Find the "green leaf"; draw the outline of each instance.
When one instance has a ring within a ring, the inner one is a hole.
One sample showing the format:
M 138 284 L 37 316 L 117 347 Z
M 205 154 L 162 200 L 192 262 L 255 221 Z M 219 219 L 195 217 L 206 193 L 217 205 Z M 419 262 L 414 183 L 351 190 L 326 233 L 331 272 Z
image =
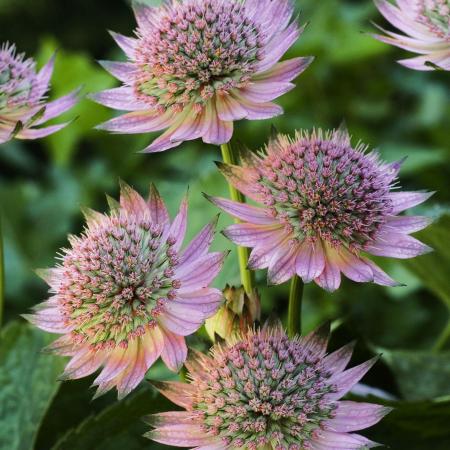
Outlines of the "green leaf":
M 385 403 L 386 405 L 394 407 L 394 410 L 389 414 L 375 427 L 363 433 L 371 439 L 381 443 L 388 448 L 395 450 L 447 450 L 450 446 L 450 428 L 448 425 L 450 422 L 450 401 L 430 402 L 417 402 L 413 403 L 399 402 L 384 402 L 377 399 L 376 403 Z
M 55 381 L 62 369 L 64 362 L 63 358 L 42 354 L 40 350 L 51 342 L 51 335 L 42 332 L 22 322 L 12 322 L 3 329 L 0 340 L 0 443 L 0 449 L 17 450 L 29 450 L 33 449 L 38 429 L 45 414 L 59 387 L 59 383 Z
M 448 269 L 450 266 L 450 214 L 444 213 L 436 222 L 426 229 L 413 236 L 432 247 L 435 251 L 420 257 L 404 261 L 405 265 L 422 280 L 422 282 L 450 308 L 450 278 L 448 275 Z
M 146 385 L 123 400 L 112 405 L 99 414 L 89 417 L 76 428 L 70 431 L 55 444 L 52 450 L 85 450 L 89 449 L 102 450 L 129 450 L 167 448 L 163 446 L 159 446 L 142 437 L 143 433 L 148 432 L 148 426 L 143 423 L 142 417 L 148 414 L 177 409 L 168 400 L 161 396 L 153 389 Z
M 450 352 L 434 353 L 422 351 L 389 350 L 377 348 L 377 351 L 383 354 L 383 360 L 390 368 L 394 374 L 397 382 L 398 388 L 404 398 L 411 401 L 426 400 L 431 400 L 441 396 L 450 395 Z

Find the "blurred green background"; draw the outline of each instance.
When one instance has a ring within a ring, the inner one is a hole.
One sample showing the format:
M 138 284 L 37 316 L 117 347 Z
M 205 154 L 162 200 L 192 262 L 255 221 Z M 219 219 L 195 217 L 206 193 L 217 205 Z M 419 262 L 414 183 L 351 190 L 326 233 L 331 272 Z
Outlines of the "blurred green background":
M 252 148 L 258 148 L 268 138 L 271 122 L 282 132 L 292 132 L 295 128 L 336 127 L 344 119 L 353 137 L 377 148 L 389 162 L 408 156 L 400 177 L 402 188 L 437 191 L 433 198 L 415 211 L 435 218 L 434 224 L 417 236 L 436 249 L 434 253 L 408 261 L 379 261 L 382 266 L 407 287 L 387 288 L 367 284 L 361 285 L 345 280 L 341 289 L 332 296 L 309 284 L 305 292 L 304 319 L 306 332 L 327 319 L 334 320 L 333 348 L 355 338 L 359 342 L 354 360 L 355 364 L 378 352 L 384 356 L 363 382 L 382 391 L 371 391 L 369 398 L 389 404 L 397 408 L 381 424 L 362 433 L 395 449 L 450 449 L 450 353 L 447 342 L 450 301 L 450 215 L 449 203 L 450 153 L 450 84 L 448 72 L 412 72 L 394 62 L 406 53 L 375 41 L 368 33 L 375 31 L 370 22 L 384 23 L 370 0 L 298 0 L 301 22 L 310 22 L 304 34 L 287 56 L 316 55 L 315 63 L 297 80 L 297 88 L 280 100 L 287 113 L 273 121 L 239 122 L 235 136 Z M 32 270 L 53 265 L 58 248 L 67 245 L 67 233 L 79 233 L 84 226 L 80 206 L 106 211 L 105 193 L 117 197 L 119 177 L 145 194 L 151 181 L 155 182 L 174 213 L 188 185 L 190 189 L 189 237 L 217 212 L 200 194 L 227 195 L 227 189 L 213 162 L 221 158 L 218 149 L 196 141 L 156 156 L 138 154 L 155 136 L 113 136 L 92 128 L 116 113 L 85 99 L 65 117 L 79 119 L 58 134 L 37 142 L 12 142 L 0 147 L 0 209 L 5 242 L 6 278 L 6 309 L 0 345 L 0 450 L 52 449 L 65 450 L 164 448 L 141 437 L 146 428 L 140 418 L 144 415 L 169 408 L 169 404 L 144 385 L 119 404 L 112 394 L 92 402 L 91 379 L 63 383 L 55 381 L 65 361 L 38 352 L 53 337 L 30 328 L 19 316 L 46 298 L 46 286 Z M 123 0 L 0 0 L 0 42 L 10 41 L 43 64 L 57 48 L 58 52 L 50 97 L 60 96 L 82 84 L 84 94 L 115 86 L 115 81 L 96 63 L 96 59 L 120 59 L 124 58 L 105 30 L 109 29 L 131 35 L 135 23 L 129 4 Z M 287 286 L 265 288 L 265 272 L 259 273 L 264 315 L 275 312 L 285 318 L 287 307 Z M 215 285 L 238 282 L 237 262 L 233 252 Z M 160 363 L 148 373 L 149 378 L 168 378 L 168 374 Z M 214 248 L 231 248 L 231 244 L 219 236 Z M 200 334 L 191 343 L 205 349 L 206 340 Z M 230 220 L 222 215 L 219 225 L 222 229 Z

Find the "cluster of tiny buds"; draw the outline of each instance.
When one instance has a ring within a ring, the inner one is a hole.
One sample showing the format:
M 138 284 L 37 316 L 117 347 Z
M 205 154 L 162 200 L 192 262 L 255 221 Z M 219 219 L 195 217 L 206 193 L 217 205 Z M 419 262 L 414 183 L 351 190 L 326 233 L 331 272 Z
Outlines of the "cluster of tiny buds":
M 197 390 L 194 405 L 195 414 L 202 420 L 204 431 L 222 439 L 225 444 L 237 448 L 243 447 L 255 450 L 270 442 L 278 450 L 307 449 L 311 438 L 320 431 L 324 421 L 332 417 L 336 407 L 335 403 L 327 400 L 326 395 L 337 390 L 328 380 L 332 375 L 322 368 L 320 356 L 304 349 L 299 341 L 288 339 L 284 333 L 278 331 L 271 334 L 262 332 L 249 334 L 244 340 L 228 348 L 217 348 L 212 355 L 213 363 L 200 378 L 192 374 L 193 384 Z
M 35 62 L 31 59 L 25 59 L 23 54 L 16 55 L 14 46 L 7 43 L 0 48 L 0 109 L 16 107 L 33 100 L 29 98 L 36 77 L 35 68 Z
M 434 33 L 444 39 L 450 41 L 450 0 L 423 0 L 417 3 L 417 20 L 429 28 Z
M 386 166 L 380 165 L 375 154 L 366 154 L 363 145 L 353 149 L 348 142 L 333 135 L 322 136 L 320 132 L 312 135 L 298 134 L 293 141 L 283 137 L 279 141 L 271 143 L 267 153 L 263 155 L 263 163 L 256 168 L 259 175 L 258 189 L 270 214 L 284 224 L 287 233 L 292 234 L 293 239 L 300 241 L 305 239 L 313 241 L 319 238 L 336 247 L 344 245 L 351 250 L 360 250 L 367 243 L 374 239 L 380 227 L 392 210 L 392 205 L 387 195 L 391 187 L 392 173 L 386 173 Z
M 113 348 L 117 345 L 126 349 L 129 341 L 143 335 L 147 328 L 153 328 L 156 324 L 156 318 L 164 312 L 166 302 L 174 299 L 181 285 L 179 280 L 174 279 L 174 269 L 178 263 L 178 256 L 173 247 L 176 241 L 173 237 L 164 238 L 161 226 L 153 224 L 149 218 L 132 216 L 125 213 L 118 213 L 105 218 L 99 223 L 91 224 L 81 238 L 71 237 L 72 248 L 65 251 L 60 269 L 61 279 L 56 292 L 60 308 L 67 324 L 73 330 L 71 335 L 75 343 L 87 343 L 94 349 Z
M 176 9 L 163 10 L 158 18 L 158 22 L 150 36 L 142 30 L 138 30 L 140 42 L 135 52 L 135 61 L 137 68 L 133 85 L 137 96 L 163 114 L 168 108 L 180 113 L 189 103 L 198 113 L 216 93 L 225 93 L 234 88 L 247 85 L 258 61 L 263 58 L 263 36 L 257 25 L 246 17 L 245 2 L 238 2 L 231 0 L 223 0 L 219 2 L 212 0 L 190 0 L 176 4 Z

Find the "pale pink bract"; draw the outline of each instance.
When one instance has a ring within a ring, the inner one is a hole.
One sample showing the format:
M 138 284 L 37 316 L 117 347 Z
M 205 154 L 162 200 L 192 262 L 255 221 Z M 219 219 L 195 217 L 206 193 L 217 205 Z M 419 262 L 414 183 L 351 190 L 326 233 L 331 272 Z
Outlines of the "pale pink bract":
M 219 145 L 230 141 L 233 131 L 233 122 L 242 119 L 267 119 L 281 114 L 283 109 L 271 101 L 294 88 L 291 81 L 309 66 L 313 58 L 297 58 L 279 62 L 286 51 L 296 42 L 302 31 L 292 19 L 294 8 L 292 0 L 165 0 L 160 7 L 152 7 L 134 2 L 134 10 L 138 25 L 135 39 L 113 33 L 113 37 L 128 57 L 128 62 L 102 62 L 103 66 L 122 82 L 124 86 L 91 95 L 94 100 L 109 107 L 130 112 L 102 124 L 99 128 L 118 133 L 144 133 L 167 130 L 143 151 L 147 152 L 160 152 L 179 145 L 184 141 L 202 138 L 204 142 Z
M 25 317 L 42 330 L 63 335 L 50 345 L 49 350 L 57 354 L 71 357 L 61 379 L 77 379 L 91 374 L 102 368 L 93 385 L 98 386 L 97 396 L 116 386 L 121 399 L 139 384 L 148 369 L 160 357 L 171 370 L 178 371 L 186 359 L 187 351 L 185 337 L 194 333 L 218 308 L 222 300 L 222 292 L 209 286 L 220 270 L 225 254 L 217 252 L 208 253 L 214 235 L 215 221 L 209 224 L 181 251 L 187 220 L 187 199 L 183 200 L 178 214 L 172 222 L 162 199 L 153 185 L 147 202 L 128 185 L 122 185 L 120 204 L 109 198 L 111 213 L 104 215 L 90 210 L 86 211 L 87 227 L 81 237 L 70 236 L 71 248 L 63 250 L 60 266 L 44 271 L 43 276 L 50 286 L 51 298 L 45 302 L 36 306 L 34 314 Z
M 280 284 L 297 274 L 305 283 L 313 281 L 328 291 L 335 291 L 340 285 L 342 273 L 355 282 L 372 282 L 383 285 L 393 286 L 397 284 L 373 262 L 367 258 L 367 254 L 397 258 L 411 258 L 430 251 L 430 248 L 408 235 L 427 226 L 431 219 L 418 216 L 399 216 L 400 212 L 424 202 L 432 193 L 391 191 L 395 186 L 401 162 L 388 164 L 381 161 L 376 153 L 368 151 L 362 143 L 353 149 L 347 131 L 341 130 L 324 133 L 320 131 L 297 132 L 293 139 L 281 134 L 273 139 L 260 154 L 249 153 L 244 156 L 243 167 L 220 164 L 221 171 L 233 185 L 249 198 L 265 206 L 259 207 L 237 203 L 223 198 L 208 198 L 219 207 L 243 222 L 227 228 L 223 233 L 236 244 L 252 248 L 248 264 L 251 269 L 268 269 L 269 283 Z
M 45 97 L 49 89 L 54 63 L 54 57 L 37 73 L 35 60 L 30 58 L 26 59 L 24 54 L 17 54 L 15 45 L 6 43 L 0 46 L 0 145 L 14 138 L 21 139 L 38 139 L 54 133 L 65 127 L 67 123 L 38 128 L 49 120 L 55 118 L 73 107 L 78 100 L 78 90 L 56 100 L 48 102 Z
M 330 354 L 326 353 L 330 327 L 323 327 L 307 336 L 289 339 L 281 328 L 267 328 L 255 331 L 249 331 L 227 343 L 216 345 L 208 356 L 196 352 L 187 362 L 190 382 L 158 382 L 153 384 L 159 391 L 186 411 L 165 412 L 148 416 L 145 420 L 154 428 L 145 436 L 155 441 L 172 446 L 193 448 L 197 450 L 231 450 L 241 448 L 251 450 L 303 450 L 366 449 L 379 445 L 355 432 L 369 427 L 380 421 L 392 409 L 376 404 L 340 400 L 375 364 L 377 357 L 349 369 L 345 369 L 351 358 L 354 344 L 350 344 Z
M 389 31 L 379 27 L 386 35 L 374 35 L 378 40 L 421 55 L 421 56 L 400 60 L 399 63 L 411 69 L 426 71 L 438 69 L 450 70 L 450 0 L 396 0 L 392 2 L 388 0 L 374 0 L 377 7 L 383 16 L 399 30 L 406 34 L 404 35 Z

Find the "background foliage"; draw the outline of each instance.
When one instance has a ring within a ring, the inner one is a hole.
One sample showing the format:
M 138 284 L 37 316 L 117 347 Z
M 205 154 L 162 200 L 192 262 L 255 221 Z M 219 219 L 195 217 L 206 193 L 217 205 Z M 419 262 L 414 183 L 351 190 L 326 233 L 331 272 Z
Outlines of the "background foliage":
M 311 23 L 289 56 L 316 55 L 316 61 L 298 81 L 296 90 L 280 100 L 287 113 L 272 122 L 282 132 L 292 132 L 295 128 L 336 127 L 344 118 L 353 136 L 378 149 L 388 161 L 408 157 L 401 174 L 401 185 L 409 189 L 426 189 L 438 192 L 419 212 L 434 217 L 436 222 L 419 236 L 437 251 L 411 261 L 381 262 L 384 267 L 407 287 L 396 288 L 358 285 L 347 280 L 336 294 L 330 295 L 308 284 L 304 309 L 306 331 L 327 319 L 334 320 L 333 348 L 355 337 L 359 342 L 354 363 L 378 352 L 384 356 L 364 382 L 377 390 L 369 394 L 374 401 L 383 401 L 397 408 L 383 422 L 364 434 L 395 449 L 450 449 L 450 352 L 445 343 L 450 304 L 450 227 L 448 182 L 450 175 L 450 92 L 447 72 L 422 73 L 410 71 L 394 63 L 402 53 L 376 41 L 367 34 L 375 30 L 369 21 L 383 22 L 370 0 L 298 0 L 301 21 Z M 91 129 L 96 124 L 112 116 L 113 112 L 84 99 L 67 117 L 80 116 L 70 127 L 40 142 L 12 142 L 0 148 L 0 204 L 6 249 L 6 315 L 0 340 L 0 449 L 11 450 L 133 449 L 163 448 L 140 437 L 145 430 L 141 416 L 168 407 L 168 403 L 145 385 L 119 404 L 112 394 L 92 402 L 91 379 L 60 384 L 56 379 L 64 361 L 38 352 L 52 338 L 30 327 L 18 316 L 46 297 L 46 286 L 33 272 L 33 268 L 53 266 L 57 248 L 66 245 L 66 233 L 78 233 L 82 228 L 81 204 L 103 211 L 107 208 L 104 193 L 117 196 L 119 176 L 144 194 L 151 180 L 157 183 L 173 214 L 188 184 L 190 188 L 190 236 L 218 211 L 202 198 L 201 191 L 224 196 L 227 192 L 223 179 L 216 172 L 213 162 L 220 157 L 217 149 L 193 141 L 167 153 L 148 156 L 136 152 L 146 146 L 153 136 L 114 136 Z M 58 96 L 83 83 L 85 94 L 113 86 L 115 82 L 94 60 L 122 58 L 105 29 L 130 34 L 135 24 L 128 3 L 122 0 L 0 0 L 0 42 L 15 41 L 19 49 L 37 57 L 41 65 L 57 48 L 58 54 L 51 96 Z M 277 313 L 284 317 L 287 309 L 287 287 L 265 288 L 265 273 L 257 273 L 262 293 L 264 314 Z M 236 135 L 253 149 L 263 144 L 269 133 L 270 121 L 238 123 Z M 237 265 L 233 253 L 216 284 L 220 287 L 238 281 Z M 152 379 L 173 377 L 159 364 L 147 374 Z M 224 238 L 217 238 L 215 248 L 232 248 Z M 193 344 L 206 349 L 206 339 L 195 337 Z M 228 219 L 222 216 L 218 226 L 225 227 Z M 364 389 L 356 395 L 368 395 Z

